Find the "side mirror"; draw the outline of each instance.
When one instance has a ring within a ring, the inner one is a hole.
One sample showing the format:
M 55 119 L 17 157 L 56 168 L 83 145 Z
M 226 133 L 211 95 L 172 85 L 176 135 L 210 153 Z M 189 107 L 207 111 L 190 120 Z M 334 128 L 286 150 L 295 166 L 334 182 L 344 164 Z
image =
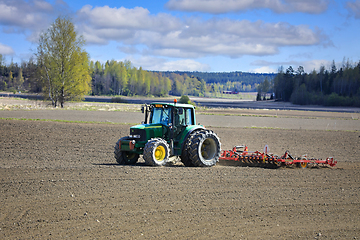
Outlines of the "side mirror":
M 141 108 L 142 113 L 146 112 L 145 111 L 145 107 L 143 105 Z

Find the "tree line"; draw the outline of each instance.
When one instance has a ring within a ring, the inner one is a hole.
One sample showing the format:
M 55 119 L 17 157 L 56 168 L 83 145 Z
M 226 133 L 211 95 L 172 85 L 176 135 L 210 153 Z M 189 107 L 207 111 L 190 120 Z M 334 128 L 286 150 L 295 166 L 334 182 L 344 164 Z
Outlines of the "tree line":
M 32 57 L 28 62 L 23 61 L 21 64 L 11 62 L 10 64 L 6 65 L 5 61 L 5 57 L 0 53 L 0 90 L 3 91 L 22 92 L 22 91 L 26 92 L 39 93 L 42 89 L 41 84 L 37 80 L 37 65 Z
M 144 70 L 140 67 L 138 68 L 134 67 L 130 61 L 118 61 L 112 60 L 102 64 L 98 61 L 95 62 L 91 61 L 90 66 L 90 72 L 92 80 L 91 83 L 92 88 L 91 95 L 114 95 L 133 96 L 137 95 L 142 96 L 167 96 L 171 88 L 171 80 L 158 74 Z
M 130 61 L 119 61 L 111 60 L 103 64 L 98 61 L 90 63 L 90 70 L 92 78 L 92 95 L 117 95 L 132 96 L 136 95 L 143 96 L 164 96 L 171 95 L 180 96 L 184 95 L 199 96 L 221 96 L 224 91 L 246 92 L 255 91 L 258 84 L 262 82 L 266 78 L 268 74 L 257 74 L 237 72 L 236 74 L 230 74 L 237 77 L 230 78 L 228 73 L 207 73 L 203 75 L 199 72 L 170 72 L 148 71 L 134 67 Z M 209 77 L 214 75 L 219 76 L 225 76 L 223 81 L 217 82 L 212 82 L 214 79 Z M 255 76 L 253 82 L 245 78 L 250 76 Z M 244 81 L 241 81 L 240 75 L 244 77 Z M 204 79 L 199 76 L 209 76 Z
M 202 79 L 207 83 L 216 83 L 225 84 L 228 82 L 240 82 L 244 84 L 248 84 L 252 85 L 255 84 L 259 84 L 265 80 L 265 78 L 272 80 L 275 76 L 277 74 L 271 73 L 253 73 L 237 71 L 233 72 L 204 72 L 192 71 L 194 72 L 186 71 L 165 71 L 167 72 L 162 72 L 162 74 L 168 76 L 174 73 L 176 74 L 183 75 L 193 76 Z
M 90 79 L 89 84 L 90 88 L 87 94 L 96 95 L 119 96 L 154 96 L 158 97 L 170 95 L 180 96 L 185 95 L 206 97 L 208 96 L 217 97 L 222 96 L 224 91 L 246 92 L 255 91 L 260 80 L 246 84 L 237 78 L 233 79 L 227 77 L 227 81 L 217 82 L 207 82 L 203 79 L 199 77 L 182 72 L 161 72 L 149 71 L 134 67 L 131 61 L 120 61 L 110 60 L 104 63 L 91 61 L 88 64 L 88 72 Z M 39 93 L 46 92 L 48 99 L 49 97 L 48 77 L 46 73 L 46 69 L 53 63 L 46 63 L 49 65 L 47 68 L 43 61 L 35 61 L 33 57 L 27 62 L 23 61 L 19 66 L 17 63 L 5 64 L 5 59 L 0 55 L 2 61 L 0 61 L 0 91 L 17 91 Z M 53 91 L 50 95 L 54 99 L 63 91 L 60 86 L 58 93 Z M 86 61 L 80 66 L 86 65 L 87 57 L 81 61 Z M 61 71 L 53 74 L 60 76 L 62 75 Z M 64 69 L 64 66 L 59 66 L 54 69 Z M 212 74 L 208 73 L 206 75 L 210 76 Z M 213 73 L 218 75 L 221 73 Z
M 333 60 L 330 69 L 326 69 L 324 65 L 320 67 L 319 71 L 314 70 L 307 74 L 301 65 L 296 71 L 290 66 L 285 70 L 281 66 L 273 82 L 273 90 L 275 94 L 275 98 L 284 101 L 289 101 L 295 104 L 307 105 L 309 104 L 331 106 L 351 106 L 360 107 L 360 61 L 354 64 L 349 61 L 344 60 L 341 67 L 338 70 Z
M 273 79 L 264 74 L 265 79 L 258 83 L 252 83 L 246 84 L 242 81 L 234 81 L 230 78 L 225 82 L 208 82 L 190 72 L 162 72 L 148 71 L 134 67 L 130 61 L 120 61 L 110 60 L 104 63 L 91 61 L 87 63 L 89 77 L 87 94 L 95 95 L 120 96 L 165 96 L 170 95 L 179 96 L 183 95 L 221 97 L 224 91 L 236 91 L 241 92 L 258 90 L 257 100 L 263 100 L 266 93 L 274 93 L 276 99 L 304 105 L 311 104 L 334 106 L 360 106 L 360 62 L 353 64 L 348 61 L 344 61 L 341 67 L 337 70 L 334 60 L 329 70 L 322 65 L 319 70 L 306 73 L 301 65 L 296 71 L 291 65 L 285 70 L 281 67 Z M 44 80 L 41 76 L 42 66 L 32 58 L 28 62 L 23 61 L 20 65 L 16 63 L 5 64 L 5 59 L 0 53 L 0 91 L 6 91 L 40 93 L 48 93 Z M 206 75 L 212 76 L 207 72 Z
M 165 72 L 161 72 L 162 75 L 169 77 L 173 81 L 178 79 L 182 76 L 185 78 L 189 76 L 193 78 L 196 78 L 205 82 L 207 87 L 207 92 L 217 96 L 225 91 L 242 92 L 252 92 L 257 90 L 257 86 L 261 83 L 266 79 L 270 81 L 274 78 L 276 74 L 270 73 L 251 73 L 238 71 L 234 72 L 199 72 L 195 71 L 191 72 L 187 71 L 167 71 Z

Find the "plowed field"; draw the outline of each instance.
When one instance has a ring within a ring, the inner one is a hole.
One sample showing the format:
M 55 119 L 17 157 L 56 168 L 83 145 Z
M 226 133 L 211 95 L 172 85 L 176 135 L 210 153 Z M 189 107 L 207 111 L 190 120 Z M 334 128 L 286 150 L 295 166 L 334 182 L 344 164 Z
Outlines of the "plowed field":
M 0 179 L 0 239 L 190 239 L 360 239 L 360 127 L 358 119 L 349 119 L 338 113 L 313 113 L 314 119 L 302 112 L 280 112 L 274 123 L 281 127 L 272 126 L 244 127 L 238 123 L 251 121 L 255 125 L 268 117 L 249 115 L 249 109 L 243 117 L 239 112 L 222 114 L 217 111 L 212 115 L 198 115 L 221 139 L 223 149 L 231 149 L 234 145 L 245 144 L 252 150 L 262 150 L 265 144 L 269 145 L 271 152 L 281 155 L 288 149 L 295 156 L 306 154 L 311 157 L 324 158 L 334 156 L 338 162 L 336 167 L 309 168 L 305 169 L 291 168 L 270 169 L 255 167 L 240 167 L 219 165 L 209 168 L 188 168 L 180 164 L 164 167 L 147 167 L 141 161 L 135 166 L 121 166 L 116 164 L 113 154 L 113 148 L 118 138 L 128 135 L 130 125 L 120 124 L 106 124 L 111 113 L 99 111 L 36 110 L 46 114 L 45 119 L 71 119 L 67 122 L 3 119 L 8 117 L 31 118 L 35 111 L 0 111 Z M 320 125 L 334 119 L 344 125 L 345 130 L 323 129 Z M 119 117 L 137 122 L 137 113 L 111 112 Z M 88 121 L 93 118 L 105 123 L 81 123 L 74 120 Z M 291 118 L 302 126 L 286 125 Z

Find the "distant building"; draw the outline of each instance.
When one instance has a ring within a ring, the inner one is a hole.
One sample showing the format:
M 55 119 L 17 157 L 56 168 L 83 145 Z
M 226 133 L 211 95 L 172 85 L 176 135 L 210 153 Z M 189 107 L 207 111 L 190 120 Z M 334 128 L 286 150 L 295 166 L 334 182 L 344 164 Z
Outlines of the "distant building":
M 237 94 L 240 92 L 234 91 L 223 91 L 223 94 Z

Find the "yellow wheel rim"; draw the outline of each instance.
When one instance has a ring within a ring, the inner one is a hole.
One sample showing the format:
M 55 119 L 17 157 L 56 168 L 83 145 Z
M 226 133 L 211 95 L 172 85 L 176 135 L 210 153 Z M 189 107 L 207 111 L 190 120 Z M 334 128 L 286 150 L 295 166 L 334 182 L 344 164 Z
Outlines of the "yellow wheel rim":
M 155 150 L 155 159 L 158 161 L 163 161 L 166 155 L 166 152 L 164 147 L 162 146 L 158 146 Z
M 307 166 L 307 162 L 301 162 L 300 164 L 301 168 L 306 168 Z

